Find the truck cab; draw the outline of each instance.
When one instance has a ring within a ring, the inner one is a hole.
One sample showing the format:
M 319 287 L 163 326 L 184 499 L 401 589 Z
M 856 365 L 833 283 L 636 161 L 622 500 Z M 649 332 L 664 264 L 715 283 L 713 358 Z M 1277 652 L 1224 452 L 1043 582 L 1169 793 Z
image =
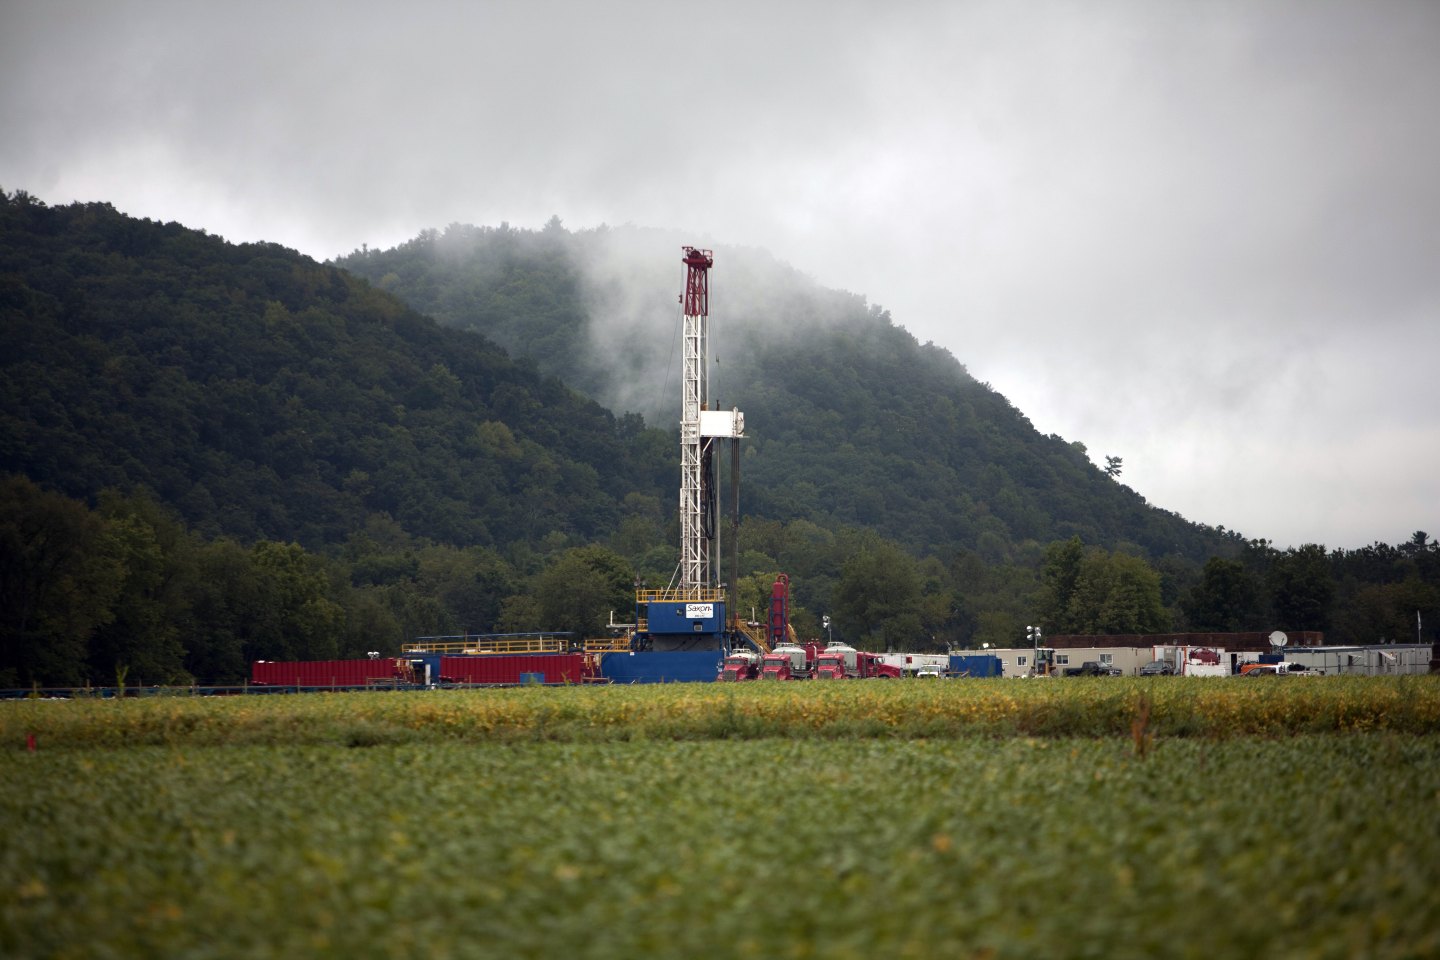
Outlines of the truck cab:
M 811 676 L 814 667 L 813 658 L 814 650 L 813 645 L 803 645 L 787 642 L 779 644 L 769 653 L 764 656 L 760 669 L 760 678 L 778 680 L 804 679 Z
M 820 679 L 838 679 L 858 677 L 857 659 L 858 653 L 854 647 L 842 642 L 831 642 L 817 657 L 816 677 Z
M 716 680 L 732 682 L 756 679 L 759 674 L 759 656 L 751 651 L 742 649 L 734 651 L 725 657 Z
M 816 678 L 829 679 L 868 678 L 899 678 L 902 674 L 899 667 L 885 663 L 882 655 L 859 651 L 844 642 L 832 642 L 819 655 L 816 670 Z

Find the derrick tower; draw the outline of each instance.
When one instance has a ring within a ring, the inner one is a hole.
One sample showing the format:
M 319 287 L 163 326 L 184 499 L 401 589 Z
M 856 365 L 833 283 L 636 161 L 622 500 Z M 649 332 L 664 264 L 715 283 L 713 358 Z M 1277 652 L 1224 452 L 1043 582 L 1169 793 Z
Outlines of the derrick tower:
M 738 528 L 738 441 L 743 437 L 744 419 L 740 410 L 713 411 L 708 380 L 709 272 L 714 262 L 712 251 L 684 245 L 685 285 L 680 301 L 683 307 L 683 358 L 680 432 L 681 474 L 679 503 L 680 539 L 679 565 L 668 586 L 661 589 L 647 588 L 642 581 L 636 581 L 636 618 L 633 626 L 632 649 L 664 653 L 694 651 L 728 650 L 732 631 L 725 587 L 714 575 L 721 552 L 717 519 L 718 465 L 715 450 L 716 440 L 728 440 L 731 448 L 731 484 L 734 497 L 732 529 Z M 749 640 L 750 644 L 764 651 L 763 637 Z
M 711 565 L 718 551 L 717 486 L 714 441 L 718 438 L 743 438 L 743 414 L 737 410 L 725 411 L 711 410 L 708 377 L 709 321 L 708 274 L 714 263 L 712 251 L 684 245 L 682 261 L 686 266 L 685 290 L 681 298 L 684 313 L 683 330 L 682 404 L 680 425 L 681 473 L 679 510 L 681 535 L 678 586 L 682 592 L 696 594 L 716 586 Z
M 681 529 L 679 587 L 688 592 L 710 585 L 710 537 L 714 524 L 713 486 L 709 483 L 710 454 L 701 437 L 700 420 L 708 402 L 708 288 L 709 270 L 714 264 L 712 252 L 687 246 L 683 248 L 686 271 L 683 310 L 682 404 L 680 429 L 681 473 L 679 512 Z

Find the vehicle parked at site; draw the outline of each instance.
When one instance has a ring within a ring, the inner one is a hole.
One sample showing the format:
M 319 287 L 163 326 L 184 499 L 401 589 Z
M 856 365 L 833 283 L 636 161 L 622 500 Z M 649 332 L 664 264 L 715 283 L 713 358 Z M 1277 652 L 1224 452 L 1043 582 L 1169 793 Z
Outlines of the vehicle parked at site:
M 1086 661 L 1078 667 L 1065 669 L 1064 675 L 1068 677 L 1073 676 L 1120 676 L 1124 673 L 1120 669 L 1098 661 Z
M 815 675 L 817 679 L 875 678 L 898 678 L 903 675 L 899 668 L 884 662 L 881 655 L 857 650 L 850 645 L 837 641 L 829 644 L 819 655 Z
M 722 681 L 740 681 L 758 679 L 760 672 L 760 656 L 749 649 L 738 649 L 731 652 L 723 661 L 717 680 Z
M 1138 675 L 1143 676 L 1174 675 L 1175 671 L 1174 666 L 1167 661 L 1161 660 L 1155 660 L 1140 667 Z
M 817 643 L 800 644 L 791 642 L 778 644 L 770 653 L 765 654 L 760 669 L 760 678 L 771 680 L 792 680 L 807 679 L 813 676 L 814 670 L 819 648 Z

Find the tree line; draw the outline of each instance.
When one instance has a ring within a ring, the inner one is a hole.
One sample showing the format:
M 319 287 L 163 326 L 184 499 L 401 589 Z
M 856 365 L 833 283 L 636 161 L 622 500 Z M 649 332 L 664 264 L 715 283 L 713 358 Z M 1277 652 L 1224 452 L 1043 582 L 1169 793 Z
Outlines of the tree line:
M 1168 575 L 1137 557 L 1083 546 L 1077 538 L 1048 547 L 1042 567 L 1039 622 L 1052 633 L 1089 634 L 1150 633 L 1176 631 L 1219 632 L 1289 630 L 1326 632 L 1329 643 L 1352 644 L 1415 642 L 1437 636 L 1435 617 L 1440 613 L 1440 546 L 1422 530 L 1398 547 L 1380 543 L 1356 550 L 1327 550 L 1315 543 L 1282 551 L 1261 540 L 1246 542 L 1237 558 L 1212 556 L 1199 571 L 1175 570 Z
M 635 584 L 665 582 L 675 551 L 618 535 L 605 544 L 553 536 L 539 549 L 464 548 L 411 537 L 391 518 L 376 515 L 335 550 L 317 553 L 292 542 L 205 537 L 186 527 L 173 510 L 142 493 L 103 492 L 91 506 L 11 474 L 0 479 L 0 687 L 128 683 L 239 683 L 253 660 L 316 660 L 397 654 L 404 641 L 422 636 L 545 630 L 599 636 L 632 611 Z M 742 526 L 742 576 L 731 592 L 741 615 L 765 619 L 771 584 L 782 568 L 793 577 L 793 620 L 801 636 L 823 638 L 821 617 L 832 618 L 831 636 L 871 649 L 917 651 L 1021 643 L 1026 623 L 1038 623 L 1052 634 L 1284 629 L 1325 631 L 1330 642 L 1407 642 L 1415 639 L 1417 611 L 1426 643 L 1440 635 L 1440 545 L 1421 531 L 1404 544 L 1327 552 L 1317 544 L 1279 552 L 1263 542 L 1250 543 L 1240 561 L 1214 558 L 1186 582 L 1136 556 L 1083 544 L 1076 538 L 1049 544 L 1038 567 L 987 564 L 971 551 L 921 559 L 861 528 L 828 531 L 807 522 L 755 521 Z
M 131 683 L 237 683 L 247 677 L 253 660 L 319 660 L 396 654 L 408 638 L 487 630 L 574 630 L 590 634 L 601 628 L 606 609 L 623 609 L 633 601 L 633 575 L 627 563 L 603 546 L 564 548 L 549 556 L 505 557 L 486 547 L 461 548 L 411 539 L 394 521 L 378 518 L 332 554 L 311 551 L 292 541 L 207 539 L 186 528 L 173 511 L 145 495 L 103 491 L 94 507 L 40 487 L 26 477 L 0 477 L 0 686 L 110 684 L 126 676 Z

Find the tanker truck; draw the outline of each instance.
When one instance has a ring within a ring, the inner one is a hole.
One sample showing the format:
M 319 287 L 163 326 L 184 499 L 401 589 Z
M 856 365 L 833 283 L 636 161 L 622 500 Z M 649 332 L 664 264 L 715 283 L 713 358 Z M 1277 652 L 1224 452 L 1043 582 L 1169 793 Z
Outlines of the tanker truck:
M 817 679 L 898 678 L 902 675 L 898 667 L 884 663 L 881 655 L 859 651 L 842 641 L 833 641 L 819 655 L 815 675 Z
M 717 677 L 717 681 L 739 681 L 756 679 L 759 675 L 760 669 L 760 656 L 749 649 L 736 649 L 726 656 Z
M 761 668 L 761 679 L 784 680 L 808 679 L 813 676 L 818 652 L 818 644 L 812 643 L 801 644 L 789 641 L 777 645 L 769 654 L 764 656 Z

